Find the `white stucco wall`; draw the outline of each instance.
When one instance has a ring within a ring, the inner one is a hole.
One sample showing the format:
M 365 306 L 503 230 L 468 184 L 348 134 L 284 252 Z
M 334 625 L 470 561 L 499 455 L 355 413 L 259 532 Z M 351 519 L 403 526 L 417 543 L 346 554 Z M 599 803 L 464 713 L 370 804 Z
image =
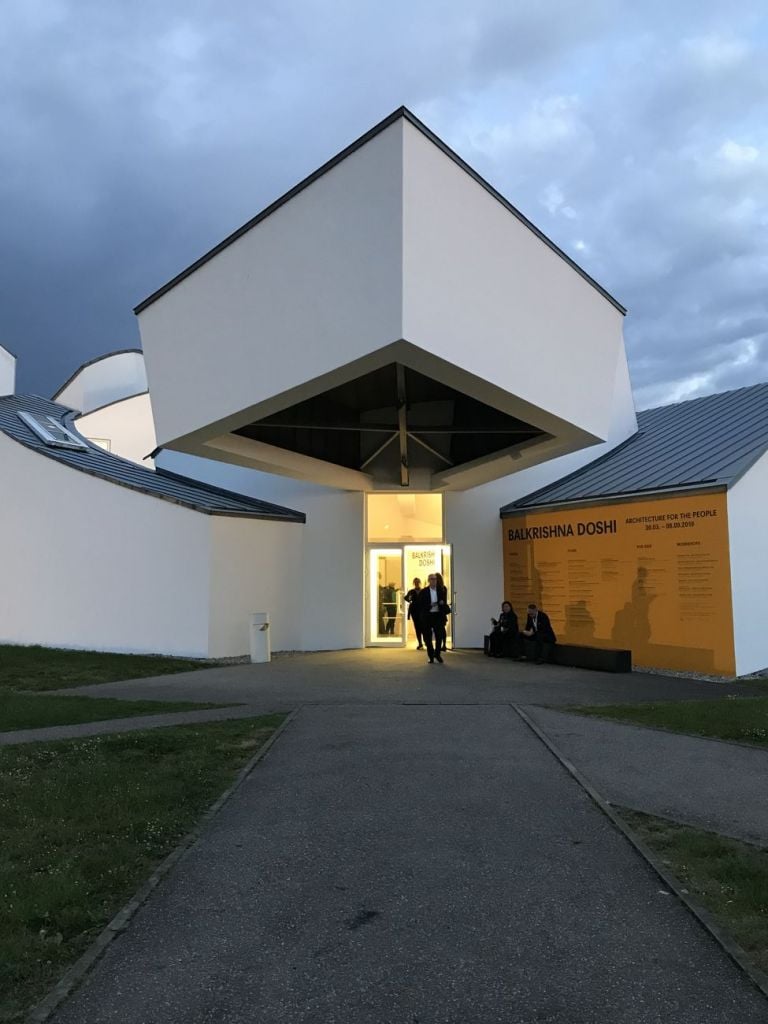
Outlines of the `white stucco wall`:
M 15 390 L 16 357 L 0 345 L 0 396 L 14 394 Z
M 139 351 L 124 351 L 110 354 L 81 368 L 74 376 L 54 397 L 55 401 L 85 413 L 90 412 L 102 406 L 146 391 L 148 387 L 143 354 Z
M 359 648 L 364 645 L 363 501 L 365 496 L 361 493 L 336 491 L 324 495 L 306 493 L 303 498 L 298 494 L 299 506 L 308 516 L 303 548 L 301 582 L 303 599 L 302 614 L 302 650 L 325 650 Z
M 302 525 L 226 517 L 211 517 L 211 599 L 209 652 L 211 657 L 230 657 L 247 655 L 249 651 L 249 623 L 252 612 L 269 611 L 272 650 L 276 651 L 299 650 L 302 594 L 301 589 Z
M 0 591 L 0 642 L 130 652 L 150 652 L 207 657 L 210 548 L 209 517 L 75 471 L 31 450 L 0 433 L 0 464 L 3 484 L 0 541 L 1 586 Z
M 768 531 L 766 527 L 766 501 L 768 497 L 768 454 L 764 454 L 729 490 L 727 498 L 736 671 L 739 676 L 768 667 L 768 632 L 765 613 L 766 569 L 768 565 Z
M 90 440 L 109 440 L 108 450 L 113 454 L 151 469 L 154 464 L 153 460 L 144 458 L 156 448 L 154 425 L 150 398 L 149 394 L 139 394 L 103 407 L 93 412 L 78 417 L 76 424 L 78 431 Z
M 277 570 L 283 562 L 286 568 L 278 573 L 274 596 L 265 607 L 252 609 L 269 611 L 282 606 L 280 592 L 286 588 L 297 588 L 301 594 L 300 627 L 296 650 L 329 650 L 362 647 L 364 640 L 363 578 L 364 522 L 362 494 L 337 490 L 165 450 L 158 458 L 158 465 L 172 471 L 303 512 L 307 518 L 306 525 L 295 527 L 290 550 L 276 553 Z
M 484 188 L 410 123 L 404 124 L 403 337 L 522 399 L 604 440 L 609 436 L 610 408 L 593 396 L 607 394 L 613 386 L 618 361 L 623 360 L 622 313 L 593 286 Z
M 139 324 L 155 412 L 158 441 L 161 445 L 248 408 L 329 372 L 401 337 L 402 245 L 402 125 L 397 122 L 303 190 L 140 313 Z

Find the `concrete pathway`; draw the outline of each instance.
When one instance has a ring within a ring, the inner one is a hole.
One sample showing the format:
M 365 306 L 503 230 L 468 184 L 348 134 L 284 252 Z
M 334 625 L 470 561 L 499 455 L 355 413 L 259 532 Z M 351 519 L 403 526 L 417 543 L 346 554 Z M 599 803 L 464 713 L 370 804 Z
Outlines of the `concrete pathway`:
M 753 842 L 768 844 L 768 751 L 715 740 L 685 736 L 648 728 L 573 715 L 539 707 L 526 707 L 526 711 L 561 751 L 610 802 Z
M 704 699 L 731 694 L 768 695 L 768 685 L 719 683 L 641 673 L 611 674 L 557 666 L 549 666 L 486 658 L 478 652 L 448 652 L 444 665 L 429 665 L 422 651 L 355 650 L 279 656 L 268 664 L 227 666 L 186 673 L 64 690 L 60 693 L 142 699 L 244 702 L 265 711 L 286 710 L 303 703 L 370 703 L 419 702 L 448 704 L 505 703 L 538 704 L 601 704 L 666 699 Z
M 553 1022 L 560 1024 L 755 1024 L 768 1021 L 768 1004 L 675 898 L 663 891 L 655 875 L 509 706 L 473 706 L 465 702 L 455 706 L 307 705 L 105 956 L 83 986 L 54 1018 L 58 1024 L 204 1024 L 469 1024 Z
M 522 705 L 610 801 L 756 842 L 768 842 L 768 809 L 765 798 L 768 767 L 768 753 L 568 715 L 542 708 L 542 704 L 590 704 L 723 698 L 733 695 L 767 695 L 766 683 L 718 683 L 652 674 L 615 675 L 555 666 L 542 666 L 486 658 L 475 652 L 449 652 L 444 666 L 427 664 L 424 656 L 413 651 L 367 650 L 279 656 L 267 665 L 242 665 L 58 691 L 127 699 L 242 701 L 243 706 L 0 734 L 0 745 L 92 735 L 177 724 L 238 718 L 273 711 L 287 711 L 304 703 L 334 704 Z
M 258 713 L 251 707 L 245 706 L 139 716 L 76 724 L 0 732 L 0 746 L 18 745 L 33 742 L 49 742 L 58 740 L 153 729 L 177 725 L 193 724 L 251 717 Z

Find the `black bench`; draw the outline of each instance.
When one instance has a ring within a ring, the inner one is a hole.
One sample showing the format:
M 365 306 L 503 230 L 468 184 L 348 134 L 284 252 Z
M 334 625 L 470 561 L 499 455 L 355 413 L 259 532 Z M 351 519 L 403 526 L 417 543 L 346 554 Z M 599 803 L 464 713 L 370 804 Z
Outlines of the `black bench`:
M 552 656 L 552 663 L 564 666 L 575 667 L 618 673 L 632 672 L 632 659 L 630 650 L 622 649 L 612 649 L 559 643 L 554 646 Z M 488 654 L 490 638 L 487 634 L 484 638 L 484 653 Z
M 553 663 L 566 666 L 583 668 L 618 673 L 632 672 L 632 658 L 630 650 L 622 649 L 613 649 L 557 643 L 553 651 Z

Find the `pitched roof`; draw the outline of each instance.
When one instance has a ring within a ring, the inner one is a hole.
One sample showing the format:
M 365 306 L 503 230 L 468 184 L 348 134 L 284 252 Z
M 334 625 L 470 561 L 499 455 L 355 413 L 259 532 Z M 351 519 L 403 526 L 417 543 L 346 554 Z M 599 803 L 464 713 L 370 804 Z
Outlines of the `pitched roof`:
M 275 211 L 376 136 L 402 118 L 413 126 L 467 173 L 574 270 L 590 284 L 623 315 L 627 309 L 549 238 L 435 134 L 406 107 L 402 106 L 396 110 L 239 228 L 185 269 L 138 304 L 134 309 L 134 313 L 138 314 Z
M 303 513 L 223 489 L 159 469 L 151 470 L 107 452 L 80 435 L 74 422 L 76 411 L 38 396 L 9 395 L 0 398 L 0 431 L 22 445 L 71 468 L 103 479 L 115 484 L 210 515 L 219 515 L 303 523 L 307 519 Z M 51 416 L 86 445 L 84 449 L 51 448 L 18 416 L 18 412 L 26 412 L 37 418 Z
M 504 506 L 500 511 L 502 517 L 531 508 L 590 500 L 707 486 L 731 486 L 768 448 L 768 384 L 764 383 L 676 404 L 643 411 L 638 414 L 638 431 L 616 448 L 558 481 Z

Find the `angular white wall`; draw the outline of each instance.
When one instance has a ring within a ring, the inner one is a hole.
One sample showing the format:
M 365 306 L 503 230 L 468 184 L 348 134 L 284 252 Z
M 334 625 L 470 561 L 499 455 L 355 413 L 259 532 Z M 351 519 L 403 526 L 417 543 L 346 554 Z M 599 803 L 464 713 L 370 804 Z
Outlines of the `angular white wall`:
M 141 312 L 139 322 L 154 405 L 158 442 L 164 444 L 328 373 L 401 337 L 402 195 L 402 126 L 398 122 L 323 175 Z
M 765 613 L 766 569 L 768 565 L 768 532 L 765 525 L 765 510 L 768 497 L 768 454 L 764 454 L 729 490 L 727 498 L 735 652 L 737 676 L 768 668 L 768 632 Z
M 547 427 L 542 413 L 550 413 L 603 440 L 609 435 L 610 407 L 592 396 L 611 393 L 618 361 L 623 361 L 622 312 L 479 183 L 413 125 L 405 121 L 403 147 L 404 179 L 403 218 L 403 337 L 532 405 L 527 421 Z
M 525 467 L 608 439 L 611 410 L 592 396 L 608 394 L 624 364 L 621 308 L 401 111 L 317 176 L 232 239 L 138 309 L 160 445 L 329 485 L 367 490 L 375 483 L 365 474 L 242 437 L 231 437 L 232 430 L 395 361 L 536 427 L 553 436 L 509 455 L 494 453 L 467 465 L 445 469 L 413 488 L 466 489 L 499 477 L 519 463 Z

